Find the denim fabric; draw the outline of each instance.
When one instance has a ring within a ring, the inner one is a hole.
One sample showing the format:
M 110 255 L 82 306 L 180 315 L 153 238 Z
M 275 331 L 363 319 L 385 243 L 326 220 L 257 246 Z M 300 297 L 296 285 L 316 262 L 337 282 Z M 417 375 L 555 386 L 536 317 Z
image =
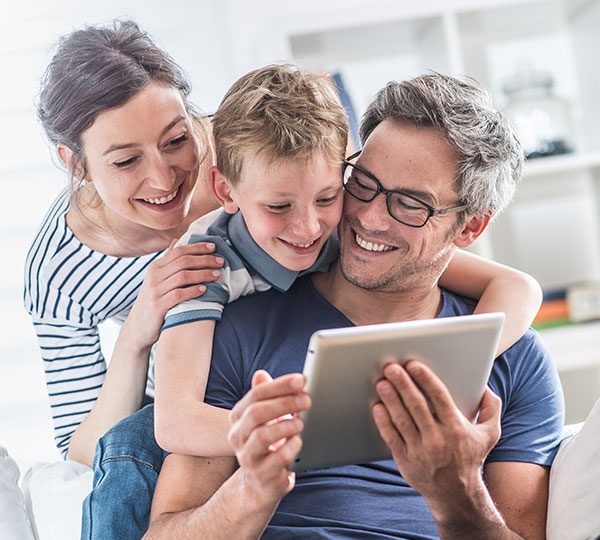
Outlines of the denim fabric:
M 142 537 L 148 527 L 152 497 L 163 460 L 163 451 L 158 445 L 154 437 L 154 424 L 153 405 L 150 404 L 112 427 L 100 440 L 96 448 L 93 466 L 94 471 L 93 488 L 83 503 L 82 530 L 81 540 L 101 539 L 106 540 L 136 540 Z

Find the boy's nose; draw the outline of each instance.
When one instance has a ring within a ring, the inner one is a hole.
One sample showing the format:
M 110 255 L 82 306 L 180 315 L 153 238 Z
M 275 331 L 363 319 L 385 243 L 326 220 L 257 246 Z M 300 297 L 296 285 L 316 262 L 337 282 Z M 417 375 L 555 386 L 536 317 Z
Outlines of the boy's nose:
M 317 213 L 313 211 L 307 211 L 298 216 L 294 228 L 296 234 L 306 240 L 313 240 L 320 235 L 321 229 L 321 224 Z

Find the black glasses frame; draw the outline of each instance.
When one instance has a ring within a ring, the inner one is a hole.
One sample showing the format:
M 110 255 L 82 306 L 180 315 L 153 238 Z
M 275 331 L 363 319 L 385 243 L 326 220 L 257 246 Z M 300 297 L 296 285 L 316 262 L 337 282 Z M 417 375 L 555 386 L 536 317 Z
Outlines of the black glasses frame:
M 415 228 L 423 228 L 431 218 L 447 214 L 459 212 L 466 209 L 467 205 L 463 204 L 444 208 L 436 208 L 406 192 L 401 190 L 388 190 L 382 186 L 381 182 L 371 173 L 360 166 L 350 162 L 355 159 L 363 152 L 359 151 L 343 160 L 342 177 L 344 190 L 350 195 L 361 202 L 370 202 L 382 192 L 386 197 L 386 205 L 389 215 L 397 221 L 407 226 Z M 393 215 L 390 208 L 392 194 L 399 194 L 412 200 L 421 205 L 428 211 L 428 215 L 424 222 L 420 225 L 406 223 Z M 374 182 L 377 188 L 370 198 L 362 198 L 357 196 L 347 189 L 346 184 L 344 180 L 347 167 L 352 167 L 358 170 Z

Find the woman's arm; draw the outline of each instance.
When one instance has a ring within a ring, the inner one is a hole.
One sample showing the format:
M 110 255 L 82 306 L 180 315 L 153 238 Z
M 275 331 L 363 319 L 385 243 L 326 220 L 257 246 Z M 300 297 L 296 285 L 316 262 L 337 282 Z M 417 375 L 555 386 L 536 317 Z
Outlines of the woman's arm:
M 118 337 L 100 392 L 90 412 L 76 428 L 69 446 L 68 457 L 91 466 L 96 445 L 100 437 L 114 424 L 139 409 L 145 390 L 150 349 L 157 340 L 164 317 L 167 311 L 179 303 L 202 294 L 204 287 L 191 286 L 214 279 L 211 268 L 219 268 L 222 263 L 209 254 L 214 248 L 204 243 L 173 249 L 171 246 L 164 256 L 150 265 L 135 303 Z
M 542 293 L 540 286 L 532 276 L 506 266 L 458 249 L 440 279 L 441 286 L 459 294 L 479 300 L 474 313 L 499 312 L 506 312 L 506 320 L 496 354 L 502 353 L 520 339 L 531 324 L 541 305 Z
M 229 411 L 209 405 L 203 402 L 209 373 L 215 324 L 215 320 L 201 320 L 168 328 L 161 333 L 156 356 L 155 431 L 157 441 L 162 448 L 169 452 L 188 455 L 209 457 L 232 456 L 233 452 L 227 441 L 229 425 L 228 417 Z

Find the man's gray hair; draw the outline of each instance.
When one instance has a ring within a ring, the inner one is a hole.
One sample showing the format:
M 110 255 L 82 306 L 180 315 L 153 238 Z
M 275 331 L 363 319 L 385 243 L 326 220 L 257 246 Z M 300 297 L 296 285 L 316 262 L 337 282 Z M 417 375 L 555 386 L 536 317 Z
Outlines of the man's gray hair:
M 472 215 L 498 214 L 507 206 L 513 195 L 522 172 L 523 154 L 521 146 L 512 128 L 504 115 L 492 108 L 489 94 L 485 88 L 475 81 L 464 82 L 456 78 L 436 73 L 432 73 L 401 82 L 390 82 L 379 92 L 367 109 L 362 119 L 360 133 L 363 144 L 378 125 L 387 118 L 392 118 L 422 127 L 433 127 L 439 129 L 450 144 L 459 153 L 458 193 L 461 203 L 467 205 L 466 213 Z

